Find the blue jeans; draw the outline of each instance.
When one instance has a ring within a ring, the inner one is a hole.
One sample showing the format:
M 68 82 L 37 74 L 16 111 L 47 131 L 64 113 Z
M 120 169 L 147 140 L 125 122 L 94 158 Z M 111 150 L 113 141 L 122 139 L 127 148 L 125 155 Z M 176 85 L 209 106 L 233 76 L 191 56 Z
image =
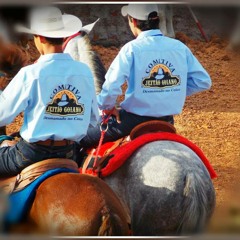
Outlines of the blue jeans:
M 152 120 L 159 120 L 168 122 L 174 125 L 174 121 L 173 116 L 157 117 L 141 116 L 131 113 L 128 112 L 122 109 L 119 111 L 120 115 L 121 123 L 117 123 L 116 118 L 113 116 L 109 119 L 108 124 L 108 129 L 105 134 L 104 137 L 103 143 L 108 142 L 115 141 L 118 139 L 126 136 L 129 135 L 132 129 L 139 124 Z M 89 128 L 87 134 L 80 142 L 80 146 L 84 148 L 96 147 L 98 145 L 101 135 L 100 126 L 100 122 L 96 127 L 92 128 Z
M 43 146 L 33 143 L 29 143 L 22 139 L 15 145 L 10 147 L 4 147 L 0 148 L 0 177 L 7 177 L 16 175 L 22 171 L 26 167 L 32 164 L 40 161 L 45 159 L 54 158 L 66 158 L 74 160 L 76 155 L 75 152 L 76 149 L 75 144 L 69 145 L 63 147 L 59 147 Z

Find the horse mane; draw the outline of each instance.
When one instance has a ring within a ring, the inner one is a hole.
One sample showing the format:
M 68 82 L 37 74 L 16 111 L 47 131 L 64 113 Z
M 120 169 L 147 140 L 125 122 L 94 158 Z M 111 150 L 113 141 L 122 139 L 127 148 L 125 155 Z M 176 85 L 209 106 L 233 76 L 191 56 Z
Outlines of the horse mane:
M 14 44 L 8 44 L 4 42 L 0 39 L 0 50 L 1 48 L 0 57 L 0 71 L 5 72 L 6 76 L 1 78 L 0 85 L 0 89 L 4 89 L 12 78 L 13 78 L 22 67 L 26 65 L 27 61 L 27 57 L 21 49 L 21 48 Z
M 97 94 L 99 94 L 102 88 L 103 82 L 104 84 L 105 78 L 106 70 L 102 61 L 98 54 L 94 51 L 90 42 L 90 40 L 87 33 L 83 31 L 82 32 L 81 34 L 82 38 L 78 39 L 77 46 L 77 52 L 73 53 L 75 60 L 78 60 L 88 65 L 92 72 L 94 80 L 95 90 Z

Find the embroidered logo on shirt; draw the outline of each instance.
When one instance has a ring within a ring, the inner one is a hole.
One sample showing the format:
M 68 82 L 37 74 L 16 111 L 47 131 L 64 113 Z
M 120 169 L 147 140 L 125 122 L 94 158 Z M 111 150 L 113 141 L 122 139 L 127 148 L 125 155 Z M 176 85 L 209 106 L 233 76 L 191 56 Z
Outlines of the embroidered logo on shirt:
M 46 113 L 48 114 L 61 116 L 78 115 L 83 115 L 84 113 L 84 105 L 80 103 L 78 103 L 78 99 L 82 98 L 78 95 L 77 96 L 71 91 L 67 89 L 65 89 L 59 91 L 53 95 L 51 96 L 52 100 L 47 106 L 46 109 Z M 78 93 L 80 92 L 77 89 Z
M 167 62 L 162 59 L 161 62 L 163 62 L 164 63 L 159 63 L 160 61 L 154 61 L 148 65 L 148 69 L 145 72 L 149 74 L 148 77 L 143 78 L 142 82 L 142 86 L 146 88 L 164 88 L 176 86 L 180 84 L 180 80 L 179 76 L 175 76 L 171 73 L 176 69 L 171 68 L 172 66 L 172 64 Z

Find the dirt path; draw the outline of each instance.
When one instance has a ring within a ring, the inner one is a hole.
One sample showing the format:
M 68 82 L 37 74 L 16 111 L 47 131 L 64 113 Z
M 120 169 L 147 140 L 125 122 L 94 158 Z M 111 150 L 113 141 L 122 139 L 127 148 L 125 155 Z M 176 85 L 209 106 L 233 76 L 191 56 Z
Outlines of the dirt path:
M 240 189 L 240 179 L 239 175 L 240 165 L 240 153 L 239 149 L 240 143 L 240 101 L 239 95 L 240 83 L 239 78 L 240 74 L 240 70 L 237 65 L 240 56 L 225 49 L 228 43 L 214 36 L 209 43 L 198 41 L 194 41 L 179 33 L 177 37 L 187 44 L 209 73 L 212 79 L 213 83 L 211 90 L 189 97 L 186 102 L 183 113 L 175 117 L 175 123 L 178 133 L 182 135 L 198 145 L 203 151 L 218 174 L 218 178 L 213 181 L 216 189 L 217 203 L 216 209 L 212 221 L 210 231 L 225 232 L 240 232 L 240 199 L 237 195 Z M 113 47 L 106 48 L 99 46 L 94 46 L 94 49 L 98 52 L 107 69 L 118 52 L 120 49 Z M 22 117 L 18 116 L 14 123 L 9 125 L 7 129 L 8 133 L 17 131 L 22 121 Z M 32 49 L 29 54 L 34 59 L 33 55 L 37 53 Z

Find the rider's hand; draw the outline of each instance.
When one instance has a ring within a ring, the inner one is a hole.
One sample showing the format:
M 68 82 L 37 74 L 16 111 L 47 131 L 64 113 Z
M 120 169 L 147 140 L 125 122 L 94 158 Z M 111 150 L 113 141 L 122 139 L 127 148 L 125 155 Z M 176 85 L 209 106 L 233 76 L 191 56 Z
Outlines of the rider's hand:
M 119 110 L 114 107 L 115 108 L 113 108 L 110 110 L 103 110 L 103 112 L 107 115 L 111 115 L 115 116 L 118 123 L 121 123 L 119 112 Z

